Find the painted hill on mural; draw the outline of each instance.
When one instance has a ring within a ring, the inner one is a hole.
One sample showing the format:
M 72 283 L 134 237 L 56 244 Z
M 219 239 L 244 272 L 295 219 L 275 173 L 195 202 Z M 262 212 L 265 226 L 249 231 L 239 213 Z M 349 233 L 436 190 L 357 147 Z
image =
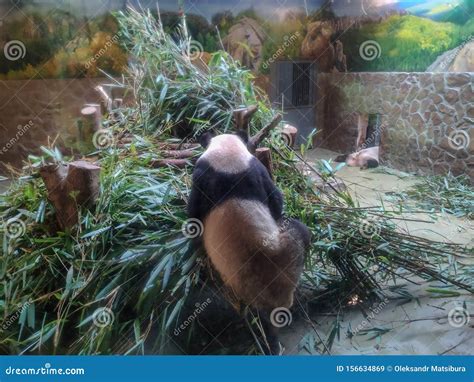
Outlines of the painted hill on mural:
M 354 31 L 342 34 L 339 38 L 343 41 L 350 71 L 425 71 L 441 55 L 445 52 L 461 45 L 468 41 L 474 33 L 474 18 L 462 25 L 449 22 L 440 22 L 412 15 L 398 16 L 394 15 L 378 23 L 369 23 Z M 360 54 L 360 46 L 367 41 L 375 41 L 378 50 L 378 57 L 372 60 Z

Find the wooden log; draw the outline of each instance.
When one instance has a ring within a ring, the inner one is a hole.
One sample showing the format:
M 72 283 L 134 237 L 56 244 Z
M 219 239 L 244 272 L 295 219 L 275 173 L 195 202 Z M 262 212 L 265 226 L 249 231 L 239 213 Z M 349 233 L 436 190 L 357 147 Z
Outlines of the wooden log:
M 104 88 L 103 86 L 99 85 L 94 88 L 94 90 L 98 92 L 101 99 L 101 102 L 103 106 L 102 110 L 102 114 L 110 113 L 112 110 L 112 98 Z
M 250 121 L 252 117 L 258 109 L 258 106 L 254 105 L 251 105 L 250 107 L 244 108 L 234 110 L 233 114 L 234 118 L 235 128 L 237 130 L 243 130 L 248 131 Z
M 181 159 L 190 158 L 197 154 L 196 153 L 196 152 L 192 150 L 164 150 L 159 153 L 164 157 L 167 158 Z
M 54 206 L 57 220 L 59 227 L 63 230 L 72 228 L 78 221 L 80 207 L 87 207 L 89 208 L 93 206 L 99 194 L 99 185 L 100 167 L 92 163 L 84 161 L 76 161 L 66 164 L 49 164 L 40 168 L 40 174 L 46 186 L 48 193 L 48 198 Z
M 116 98 L 114 99 L 113 99 L 112 103 L 112 107 L 113 109 L 117 109 L 121 107 L 122 107 L 123 103 L 123 99 L 121 98 Z
M 82 133 L 85 141 L 92 137 L 94 133 L 102 128 L 102 118 L 100 113 L 100 109 L 99 105 L 95 104 L 85 104 L 81 110 L 82 128 Z
M 101 109 L 101 105 L 97 103 L 87 103 L 83 105 L 83 108 L 89 107 L 93 107 L 97 109 L 99 112 L 100 114 Z
M 169 150 L 192 150 L 196 149 L 200 147 L 200 145 L 196 143 L 168 143 L 164 142 L 159 144 L 160 149 Z
M 118 110 L 122 107 L 123 101 L 123 99 L 121 98 L 116 98 L 112 100 L 112 103 L 110 115 L 111 115 L 112 119 L 116 121 L 121 119 L 121 112 Z
M 173 143 L 164 141 L 155 140 L 151 141 L 156 144 L 160 150 L 180 151 L 181 150 L 194 150 L 200 148 L 200 144 L 196 143 L 185 142 Z M 135 139 L 133 135 L 128 133 L 123 133 L 118 140 L 119 145 L 128 144 L 132 143 Z
M 183 168 L 187 165 L 194 162 L 194 160 L 190 159 L 180 159 L 170 158 L 166 158 L 164 159 L 155 159 L 151 160 L 150 165 L 153 168 L 158 168 L 171 166 L 172 167 Z
M 102 128 L 102 117 L 100 111 L 100 105 L 96 104 L 85 104 L 81 110 L 81 118 L 78 122 L 79 134 L 79 139 L 81 143 L 82 141 L 82 146 L 85 151 L 89 151 L 94 148 L 93 143 L 94 134 Z
M 256 134 L 249 139 L 248 146 L 250 153 L 254 153 L 259 144 L 267 137 L 274 128 L 278 125 L 282 118 L 282 114 L 277 114 L 268 125 L 263 128 Z
M 287 124 L 285 124 L 282 130 L 283 139 L 288 146 L 292 148 L 295 145 L 296 141 L 297 132 L 297 128 L 291 125 Z
M 267 147 L 260 147 L 262 148 L 257 148 L 255 151 L 255 156 L 265 167 L 269 173 L 272 178 L 273 178 L 273 173 L 272 160 L 271 149 Z

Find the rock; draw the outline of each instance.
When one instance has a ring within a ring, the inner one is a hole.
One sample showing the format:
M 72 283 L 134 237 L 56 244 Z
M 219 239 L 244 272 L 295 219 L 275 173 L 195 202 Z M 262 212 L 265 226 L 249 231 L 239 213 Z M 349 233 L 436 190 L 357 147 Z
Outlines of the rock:
M 438 109 L 441 113 L 450 115 L 454 115 L 456 110 L 449 106 L 444 103 L 441 103 L 438 107 Z
M 224 47 L 231 55 L 235 59 L 239 61 L 243 65 L 253 70 L 257 70 L 262 62 L 262 54 L 263 44 L 265 37 L 265 33 L 256 20 L 246 17 L 245 16 L 229 29 L 229 33 L 223 40 Z M 252 53 L 250 55 L 248 50 Z
M 410 90 L 407 96 L 406 100 L 409 102 L 413 101 L 417 95 L 418 91 L 420 90 L 418 86 L 413 86 Z
M 474 107 L 470 107 L 466 112 L 467 116 L 470 118 L 474 118 Z
M 340 40 L 336 40 L 335 45 L 334 43 L 335 51 L 335 67 L 337 71 L 342 72 L 347 72 L 347 60 L 346 56 L 343 52 L 343 44 Z
M 472 83 L 471 75 L 462 73 L 464 74 L 448 74 L 446 77 L 446 81 L 448 86 L 451 87 L 459 87 L 463 85 L 467 84 L 471 82 Z
M 429 92 L 426 88 L 422 88 L 418 94 L 416 98 L 416 99 L 420 101 L 424 99 L 428 96 Z
M 444 77 L 443 75 L 436 75 L 433 77 L 433 81 L 436 92 L 440 92 L 439 93 L 443 92 L 445 88 L 445 84 Z
M 435 146 L 433 146 L 429 152 L 429 157 L 435 160 L 440 158 L 443 152 L 439 147 Z
M 445 52 L 438 57 L 433 64 L 428 67 L 426 71 L 429 72 L 474 72 L 474 40 L 472 40 L 467 43 L 453 49 Z
M 458 91 L 451 89 L 447 91 L 444 96 L 445 100 L 450 104 L 455 104 L 459 99 L 459 95 Z
M 448 69 L 448 71 L 457 72 L 474 72 L 474 40 L 472 40 L 463 46 L 458 52 L 454 60 Z
M 433 126 L 437 126 L 441 124 L 442 121 L 438 113 L 434 112 L 435 113 L 431 113 L 431 121 L 433 125 Z
M 450 167 L 451 173 L 455 176 L 457 176 L 463 174 L 465 170 L 465 162 L 461 160 L 457 160 L 452 163 Z
M 434 94 L 431 98 L 434 103 L 434 104 L 438 104 L 442 102 L 443 100 L 443 98 L 438 94 Z
M 463 87 L 460 93 L 461 99 L 464 102 L 472 102 L 472 101 L 474 98 L 474 93 L 473 89 L 471 85 L 465 85 L 467 86 Z
M 412 102 L 410 108 L 410 113 L 415 113 L 419 110 L 420 104 L 419 102 L 415 100 L 415 101 Z
M 411 123 L 415 130 L 419 132 L 424 130 L 424 125 L 425 125 L 424 121 L 422 117 L 419 113 L 415 113 L 412 117 L 411 119 Z

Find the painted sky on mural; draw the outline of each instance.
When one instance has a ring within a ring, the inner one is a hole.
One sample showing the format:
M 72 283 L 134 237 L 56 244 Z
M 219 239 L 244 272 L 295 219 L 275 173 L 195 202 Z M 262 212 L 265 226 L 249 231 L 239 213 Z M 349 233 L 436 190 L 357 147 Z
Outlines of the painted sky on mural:
M 324 0 L 184 0 L 185 8 L 187 12 L 200 14 L 209 19 L 217 12 L 225 10 L 230 10 L 235 14 L 247 9 L 253 8 L 264 17 L 277 17 L 282 18 L 288 11 L 295 10 L 304 11 L 310 13 L 319 9 L 327 2 Z M 387 0 L 333 0 L 330 5 L 337 16 L 350 16 L 375 15 L 383 13 L 389 10 L 404 10 L 422 16 L 428 17 L 433 16 L 440 10 L 458 5 L 458 0 L 405 1 Z M 163 0 L 159 2 L 160 6 L 163 10 L 178 10 L 177 0 Z M 152 0 L 150 4 L 156 4 Z M 139 3 L 143 4 L 143 0 Z
M 251 8 L 255 9 L 262 17 L 281 18 L 289 11 L 301 11 L 310 13 L 320 9 L 326 0 L 184 0 L 186 12 L 199 14 L 210 20 L 213 14 L 225 10 L 230 10 L 235 14 Z M 343 16 L 374 15 L 381 14 L 389 10 L 404 10 L 420 16 L 435 18 L 444 11 L 459 4 L 459 0 L 404 1 L 388 0 L 333 0 L 331 6 L 337 16 Z M 123 8 L 125 4 L 129 3 L 136 6 L 140 4 L 144 7 L 156 8 L 156 0 L 104 0 L 100 1 L 94 0 L 62 0 L 59 6 L 58 1 L 48 0 L 33 0 L 25 3 L 35 4 L 43 8 L 54 8 L 58 7 L 74 10 L 74 13 L 93 15 L 108 10 Z M 162 0 L 158 2 L 162 11 L 178 11 L 178 0 Z M 0 0 L 0 13 L 5 12 L 11 5 L 10 0 Z

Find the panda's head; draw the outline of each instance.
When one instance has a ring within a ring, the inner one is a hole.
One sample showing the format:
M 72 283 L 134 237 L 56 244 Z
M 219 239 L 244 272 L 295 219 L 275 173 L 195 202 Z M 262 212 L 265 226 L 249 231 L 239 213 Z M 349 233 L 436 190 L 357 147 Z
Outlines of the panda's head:
M 253 156 L 249 151 L 247 147 L 248 139 L 246 132 L 239 132 L 235 134 L 223 134 L 215 136 L 211 133 L 206 133 L 200 136 L 199 142 L 206 149 L 199 159 L 199 161 L 205 160 L 214 170 L 222 172 L 235 174 L 246 170 L 249 166 Z

